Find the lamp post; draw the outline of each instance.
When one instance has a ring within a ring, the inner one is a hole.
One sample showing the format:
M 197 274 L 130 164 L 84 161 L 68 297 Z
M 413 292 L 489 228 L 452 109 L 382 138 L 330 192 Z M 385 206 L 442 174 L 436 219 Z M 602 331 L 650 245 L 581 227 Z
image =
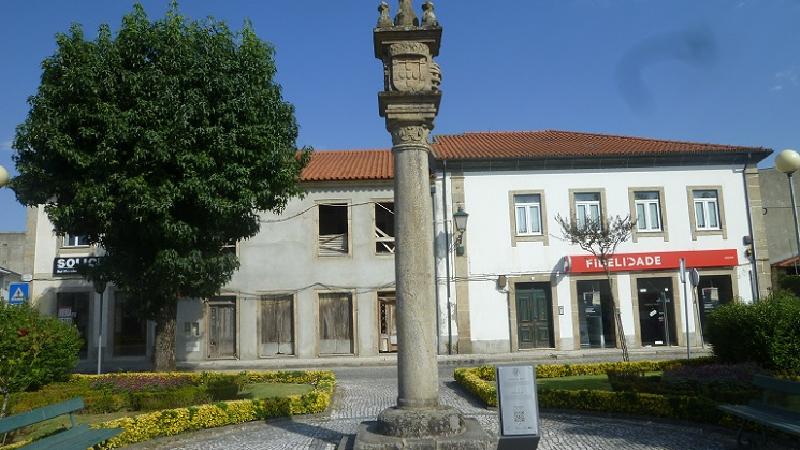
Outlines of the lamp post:
M 800 225 L 798 225 L 798 215 L 795 197 L 795 192 L 792 177 L 794 173 L 800 170 L 800 155 L 797 151 L 790 149 L 784 149 L 777 157 L 775 161 L 775 166 L 777 170 L 787 175 L 790 193 L 790 198 L 794 220 L 794 228 L 798 253 L 800 253 Z M 795 270 L 795 274 L 798 274 L 798 262 L 796 258 L 794 264 Z

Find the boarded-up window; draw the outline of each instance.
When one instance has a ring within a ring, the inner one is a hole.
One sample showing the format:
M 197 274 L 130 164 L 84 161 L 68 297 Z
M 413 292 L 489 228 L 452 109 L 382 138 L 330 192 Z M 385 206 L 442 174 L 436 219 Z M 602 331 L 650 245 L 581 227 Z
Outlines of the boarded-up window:
M 348 219 L 348 204 L 321 204 L 318 206 L 319 212 L 319 256 L 336 256 L 348 254 L 348 231 L 349 226 Z
M 319 295 L 319 324 L 320 354 L 353 354 L 352 296 L 348 293 L 324 293 Z
M 394 223 L 394 204 L 390 202 L 375 203 L 375 228 L 376 252 L 380 254 L 393 254 L 395 250 Z
M 290 355 L 294 354 L 293 329 L 293 299 L 291 295 L 283 296 L 266 296 L 262 298 L 261 305 L 260 334 L 261 338 L 260 353 L 261 356 L 269 356 Z

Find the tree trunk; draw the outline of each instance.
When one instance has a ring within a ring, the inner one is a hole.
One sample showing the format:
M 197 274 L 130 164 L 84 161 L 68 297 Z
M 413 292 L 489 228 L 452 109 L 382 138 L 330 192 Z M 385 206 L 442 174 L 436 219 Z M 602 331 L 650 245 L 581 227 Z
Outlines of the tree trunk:
M 154 369 L 158 372 L 165 372 L 174 371 L 176 367 L 175 358 L 176 316 L 177 316 L 177 299 L 165 302 L 158 313 L 156 319 L 156 333 L 154 357 Z
M 612 300 L 612 304 L 614 307 L 614 312 L 613 310 L 615 321 L 616 335 L 619 340 L 623 355 L 623 361 L 627 363 L 630 359 L 623 325 L 621 317 L 621 309 L 617 302 L 617 297 L 615 294 L 615 289 L 610 271 L 604 263 L 605 272 L 609 285 L 609 289 Z

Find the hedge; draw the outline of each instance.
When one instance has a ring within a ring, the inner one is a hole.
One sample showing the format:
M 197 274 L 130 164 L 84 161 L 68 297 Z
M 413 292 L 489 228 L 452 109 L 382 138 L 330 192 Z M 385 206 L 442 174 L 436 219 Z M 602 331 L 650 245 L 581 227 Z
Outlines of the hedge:
M 249 383 L 271 382 L 309 384 L 313 385 L 314 389 L 306 394 L 277 398 L 270 398 L 254 400 L 235 400 L 145 413 L 91 425 L 95 428 L 123 428 L 125 432 L 95 448 L 102 449 L 118 448 L 159 437 L 170 436 L 186 432 L 272 418 L 303 414 L 312 414 L 324 411 L 330 404 L 335 384 L 335 375 L 330 371 L 292 371 L 288 372 L 271 371 L 267 372 L 245 372 L 239 375 Z M 165 376 L 190 376 L 198 382 L 207 374 L 172 373 Z M 97 375 L 74 375 L 73 382 L 97 379 Z M 7 450 L 19 447 L 22 443 L 13 443 L 14 446 L 0 447 L 0 450 Z M 151 374 L 155 377 L 162 377 L 166 374 Z M 130 374 L 130 376 L 142 376 L 142 374 Z
M 610 412 L 721 424 L 734 423 L 734 419 L 718 410 L 714 401 L 706 398 L 689 396 L 676 396 L 629 392 L 615 392 L 591 390 L 576 391 L 553 389 L 546 389 L 538 392 L 539 407 L 550 409 L 567 409 Z M 683 364 L 701 364 L 708 360 L 693 361 L 648 361 L 624 363 L 569 364 L 541 365 L 536 367 L 537 378 L 555 378 L 568 376 L 601 375 L 611 370 L 627 370 L 654 371 Z M 459 368 L 454 370 L 454 377 L 459 384 L 478 397 L 488 406 L 497 407 L 497 397 L 494 366 L 483 366 L 475 368 Z

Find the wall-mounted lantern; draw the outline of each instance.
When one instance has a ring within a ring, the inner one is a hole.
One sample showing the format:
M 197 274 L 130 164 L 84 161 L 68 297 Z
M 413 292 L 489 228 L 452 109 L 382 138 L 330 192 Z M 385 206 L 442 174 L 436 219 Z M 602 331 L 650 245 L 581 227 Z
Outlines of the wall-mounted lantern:
M 457 212 L 453 214 L 453 218 L 458 235 L 456 241 L 456 256 L 463 256 L 465 252 L 464 246 L 462 242 L 463 240 L 463 236 L 467 226 L 468 214 L 464 210 L 462 206 L 459 206 Z

